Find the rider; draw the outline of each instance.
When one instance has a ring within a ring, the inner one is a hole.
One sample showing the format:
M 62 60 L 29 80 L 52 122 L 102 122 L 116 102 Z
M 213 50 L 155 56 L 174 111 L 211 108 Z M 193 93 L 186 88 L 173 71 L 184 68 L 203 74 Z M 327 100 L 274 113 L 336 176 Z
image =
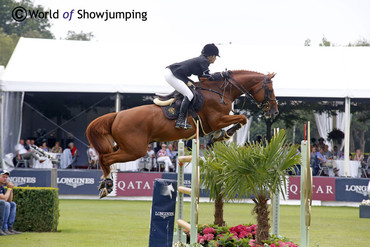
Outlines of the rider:
M 219 51 L 215 44 L 206 44 L 202 50 L 200 56 L 181 62 L 170 65 L 165 69 L 165 78 L 168 83 L 179 92 L 184 96 L 180 109 L 179 116 L 175 126 L 177 128 L 182 128 L 186 129 L 191 128 L 191 125 L 187 124 L 185 120 L 185 117 L 190 103 L 193 98 L 193 94 L 191 90 L 187 86 L 189 82 L 193 84 L 193 81 L 187 77 L 193 75 L 197 75 L 199 79 L 200 77 L 205 78 L 211 81 L 218 81 L 222 79 L 222 74 L 218 73 L 212 74 L 209 73 L 209 65 L 215 62 L 217 56 L 219 56 Z

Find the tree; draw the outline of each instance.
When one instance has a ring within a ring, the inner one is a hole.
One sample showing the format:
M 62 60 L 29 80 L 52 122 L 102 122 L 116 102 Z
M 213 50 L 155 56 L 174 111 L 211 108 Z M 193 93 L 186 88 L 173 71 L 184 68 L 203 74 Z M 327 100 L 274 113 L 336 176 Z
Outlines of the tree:
M 68 40 L 79 40 L 90 41 L 94 36 L 92 32 L 86 33 L 85 33 L 81 31 L 80 33 L 76 33 L 75 31 L 68 31 L 67 36 L 65 39 Z
M 40 5 L 34 6 L 31 0 L 23 0 L 19 2 L 12 0 L 0 0 L 0 27 L 3 28 L 5 33 L 9 35 L 14 34 L 25 37 L 50 38 L 48 39 L 54 38 L 54 36 L 49 29 L 51 26 L 49 18 L 31 18 L 28 14 L 26 19 L 20 22 L 16 21 L 12 18 L 12 12 L 15 7 L 21 6 L 27 10 L 32 10 L 44 12 L 47 11 Z
M 6 66 L 14 50 L 19 39 L 19 38 L 20 37 L 15 34 L 9 35 L 3 32 L 2 28 L 0 28 L 0 65 L 2 65 Z
M 225 147 L 220 149 L 217 154 L 224 163 L 224 170 L 221 182 L 225 183 L 223 194 L 226 199 L 243 198 L 248 196 L 252 196 L 255 206 L 253 211 L 257 216 L 257 238 L 256 243 L 260 244 L 269 238 L 269 213 L 267 204 L 270 192 L 282 192 L 286 185 L 287 181 L 286 175 L 288 171 L 293 171 L 296 164 L 300 163 L 300 155 L 296 155 L 299 145 L 288 145 L 286 138 L 285 131 L 283 129 L 273 137 L 269 144 L 267 141 L 259 143 L 255 142 L 247 146 L 238 146 L 234 143 L 222 144 Z
M 20 22 L 15 21 L 12 17 L 12 11 L 16 6 L 21 6 L 28 10 L 32 10 L 45 11 L 41 5 L 34 6 L 30 0 L 22 0 L 21 2 L 17 2 L 13 0 L 0 0 L 0 65 L 4 65 L 6 66 L 17 43 L 20 37 L 37 38 L 55 38 L 49 29 L 51 25 L 48 18 L 31 18 L 28 16 L 24 21 Z

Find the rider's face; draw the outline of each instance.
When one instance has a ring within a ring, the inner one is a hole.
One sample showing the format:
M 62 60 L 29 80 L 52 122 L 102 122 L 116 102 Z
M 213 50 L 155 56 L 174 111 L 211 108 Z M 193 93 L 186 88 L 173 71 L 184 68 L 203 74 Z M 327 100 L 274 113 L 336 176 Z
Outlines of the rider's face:
M 208 59 L 211 64 L 215 62 L 216 58 L 216 56 L 209 56 Z

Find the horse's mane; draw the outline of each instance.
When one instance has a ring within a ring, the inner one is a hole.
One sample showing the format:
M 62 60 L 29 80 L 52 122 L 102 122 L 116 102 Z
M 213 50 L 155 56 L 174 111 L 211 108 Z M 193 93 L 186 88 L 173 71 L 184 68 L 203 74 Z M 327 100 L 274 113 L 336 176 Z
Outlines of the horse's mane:
M 232 73 L 237 73 L 235 74 L 244 73 L 255 73 L 260 75 L 264 75 L 264 74 L 259 72 L 247 70 L 231 70 Z M 276 73 L 272 73 L 268 72 L 267 76 L 270 80 L 271 79 L 276 75 Z

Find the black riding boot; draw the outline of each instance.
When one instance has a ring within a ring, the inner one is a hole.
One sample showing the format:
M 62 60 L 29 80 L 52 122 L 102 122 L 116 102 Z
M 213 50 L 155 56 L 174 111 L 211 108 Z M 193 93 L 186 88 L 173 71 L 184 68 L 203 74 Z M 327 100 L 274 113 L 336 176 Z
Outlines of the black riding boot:
M 176 122 L 175 128 L 181 128 L 188 129 L 192 127 L 192 126 L 186 123 L 185 120 L 185 119 L 189 105 L 190 101 L 189 100 L 185 95 L 181 105 L 179 114 L 178 118 Z

